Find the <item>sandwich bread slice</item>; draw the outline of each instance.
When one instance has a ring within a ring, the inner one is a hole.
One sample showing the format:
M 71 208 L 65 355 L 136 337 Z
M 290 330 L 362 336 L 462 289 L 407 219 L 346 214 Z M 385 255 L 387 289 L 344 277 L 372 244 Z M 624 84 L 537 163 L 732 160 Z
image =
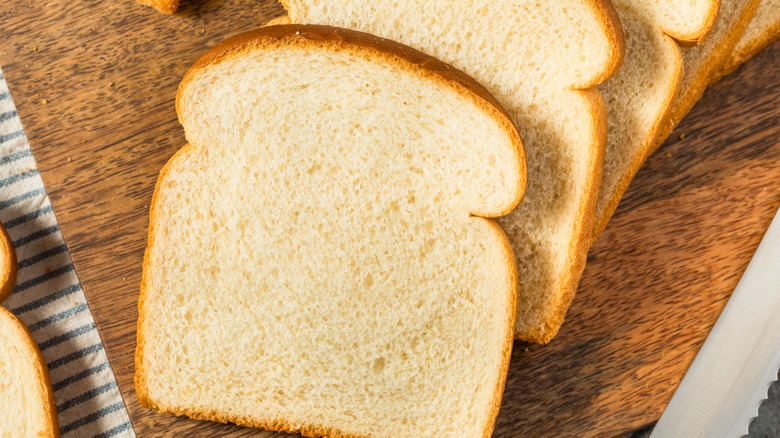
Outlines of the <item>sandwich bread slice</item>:
M 780 0 L 761 0 L 760 4 L 754 17 L 750 22 L 745 31 L 737 43 L 733 52 L 724 64 L 713 76 L 711 82 L 715 82 L 724 76 L 729 74 L 735 70 L 743 63 L 750 59 L 780 36 Z
M 232 38 L 208 52 L 184 75 L 177 98 L 177 111 L 189 142 L 162 169 L 152 203 L 139 306 L 136 387 L 141 404 L 163 412 L 311 436 L 370 437 L 490 437 L 500 404 L 512 346 L 516 300 L 516 270 L 509 243 L 498 225 L 487 218 L 509 213 L 523 197 L 525 164 L 520 137 L 510 118 L 490 94 L 464 73 L 406 46 L 358 32 L 323 26 L 270 26 Z
M 617 16 L 609 1 L 593 0 L 530 1 L 516 0 L 501 2 L 486 0 L 454 2 L 438 0 L 384 0 L 372 1 L 282 0 L 292 22 L 324 24 L 355 29 L 404 43 L 453 65 L 480 81 L 507 109 L 519 127 L 528 158 L 528 185 L 523 203 L 511 214 L 499 220 L 509 236 L 518 263 L 519 285 L 516 338 L 541 344 L 550 341 L 558 331 L 577 288 L 588 250 L 596 205 L 602 180 L 603 159 L 607 130 L 607 112 L 602 96 L 594 87 L 615 73 L 623 57 L 623 38 Z
M 596 239 L 606 226 L 637 171 L 657 147 L 656 138 L 664 123 L 671 104 L 679 89 L 683 76 L 683 63 L 681 47 L 698 44 L 704 40 L 716 18 L 719 4 L 719 0 L 700 0 L 692 1 L 670 0 L 662 2 L 653 2 L 632 0 L 612 0 L 620 17 L 626 42 L 626 51 L 623 66 L 616 76 L 598 87 L 606 99 L 609 116 L 608 133 L 604 169 L 604 179 L 599 198 L 592 238 Z
M 16 281 L 17 261 L 14 247 L 10 238 L 4 227 L 0 224 L 0 304 L 13 292 Z
M 732 54 L 735 46 L 755 14 L 759 4 L 759 0 L 721 0 L 718 14 L 710 32 L 703 43 L 696 46 L 683 49 L 683 57 L 684 73 L 679 92 L 672 103 L 666 120 L 655 141 L 656 146 L 662 144 L 673 130 L 696 103 L 700 99 L 711 79 Z
M 21 321 L 0 305 L 0 407 L 0 437 L 58 437 L 59 433 L 56 408 L 46 365 L 35 342 Z
M 0 305 L 0 437 L 59 437 L 59 429 L 55 404 L 47 367 L 34 340 L 22 322 L 8 310 Z M 17 264 L 14 248 L 5 228 L 0 224 L 0 303 L 14 290 L 16 276 Z

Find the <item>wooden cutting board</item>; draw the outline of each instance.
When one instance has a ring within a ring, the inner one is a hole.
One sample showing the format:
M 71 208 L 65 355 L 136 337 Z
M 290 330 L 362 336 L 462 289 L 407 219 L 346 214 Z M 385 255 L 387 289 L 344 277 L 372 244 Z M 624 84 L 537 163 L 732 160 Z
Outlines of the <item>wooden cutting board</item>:
M 495 437 L 561 437 L 616 436 L 656 421 L 732 291 L 780 203 L 780 44 L 776 43 L 736 73 L 713 86 L 672 137 L 647 163 L 631 186 L 617 214 L 593 249 L 577 296 L 559 336 L 547 347 L 516 343 Z M 133 387 L 136 306 L 146 234 L 147 212 L 158 170 L 185 141 L 174 110 L 175 89 L 184 72 L 209 47 L 235 33 L 255 28 L 283 12 L 274 0 L 185 0 L 180 12 L 170 18 L 130 1 L 5 0 L 0 8 L 0 62 L 12 92 L 134 424 L 139 436 L 177 435 L 184 436 L 280 436 L 284 435 L 157 414 L 139 407 Z

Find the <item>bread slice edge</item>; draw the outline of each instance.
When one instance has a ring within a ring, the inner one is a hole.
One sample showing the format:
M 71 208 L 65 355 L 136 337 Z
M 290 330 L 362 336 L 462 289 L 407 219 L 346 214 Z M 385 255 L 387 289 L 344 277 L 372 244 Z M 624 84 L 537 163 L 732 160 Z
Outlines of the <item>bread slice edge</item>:
M 739 15 L 727 31 L 719 43 L 717 52 L 710 56 L 701 72 L 690 85 L 688 89 L 682 89 L 669 111 L 661 133 L 655 140 L 654 148 L 656 149 L 663 144 L 675 128 L 689 112 L 702 96 L 711 81 L 712 75 L 720 69 L 728 59 L 737 43 L 755 14 L 760 4 L 760 0 L 745 0 L 746 4 Z
M 689 47 L 701 44 L 710 33 L 714 25 L 720 10 L 720 1 L 713 1 L 710 5 L 710 7 L 707 19 L 703 27 L 696 32 L 689 34 L 678 34 L 662 28 L 661 31 L 672 38 L 682 47 Z
M 46 423 L 44 424 L 46 437 L 59 437 L 58 415 L 48 369 L 44 359 L 38 347 L 31 334 L 22 321 L 12 313 L 0 305 L 0 318 L 8 320 L 12 328 L 16 332 L 12 335 L 19 337 L 28 348 L 28 352 L 34 356 L 33 360 L 35 364 L 36 384 L 36 391 L 44 410 L 44 415 L 46 418 Z
M 671 88 L 675 91 L 667 95 L 663 103 L 663 110 L 657 114 L 651 129 L 647 132 L 645 137 L 640 143 L 639 153 L 633 157 L 628 168 L 621 176 L 618 183 L 612 192 L 606 194 L 608 198 L 602 210 L 597 209 L 590 239 L 589 247 L 593 245 L 607 226 L 618 207 L 633 179 L 644 163 L 660 146 L 655 139 L 659 136 L 668 120 L 668 115 L 672 105 L 680 90 L 684 73 L 683 58 L 679 46 L 671 54 L 673 58 L 675 74 Z M 681 43 L 669 34 L 664 33 L 664 37 L 668 39 L 673 45 Z
M 758 37 L 754 39 L 746 41 L 744 46 L 740 47 L 741 39 L 737 44 L 737 48 L 728 59 L 724 65 L 713 74 L 709 84 L 711 84 L 734 72 L 740 66 L 744 63 L 749 60 L 780 37 L 780 16 L 770 27 L 762 31 Z
M 557 280 L 557 288 L 560 292 L 560 305 L 547 317 L 543 329 L 534 328 L 523 330 L 516 330 L 515 339 L 523 341 L 541 344 L 547 344 L 557 335 L 564 322 L 567 313 L 579 287 L 579 282 L 587 261 L 587 254 L 591 245 L 590 236 L 595 225 L 595 214 L 600 192 L 601 182 L 603 178 L 603 164 L 607 134 L 607 108 L 602 95 L 596 88 L 577 90 L 590 102 L 595 138 L 594 144 L 599 144 L 603 146 L 594 148 L 587 166 L 590 170 L 587 187 L 595 187 L 591 194 L 579 206 L 577 212 L 577 219 L 573 224 L 572 239 L 567 250 L 566 269 L 561 272 Z
M 4 258 L 5 262 L 3 266 L 0 266 L 0 304 L 13 292 L 15 287 L 17 270 L 17 259 L 14 247 L 10 237 L 4 226 L 0 225 L 0 252 L 6 254 Z
M 511 280 L 506 288 L 509 300 L 506 317 L 506 332 L 499 371 L 499 375 L 492 403 L 487 414 L 484 437 L 491 436 L 502 399 L 514 339 L 517 298 L 517 270 L 510 242 L 501 227 L 490 218 L 503 215 L 515 208 L 522 198 L 526 181 L 524 152 L 518 131 L 507 112 L 484 87 L 464 73 L 436 59 L 401 44 L 359 32 L 320 25 L 272 25 L 228 39 L 203 55 L 185 75 L 179 87 L 176 100 L 177 113 L 183 125 L 185 121 L 181 111 L 183 96 L 190 82 L 199 70 L 229 57 L 240 55 L 247 47 L 252 48 L 266 40 L 273 42 L 293 36 L 310 40 L 352 44 L 372 49 L 385 56 L 393 56 L 420 67 L 431 75 L 436 75 L 458 91 L 470 95 L 476 104 L 492 114 L 511 139 L 515 147 L 521 173 L 517 190 L 506 205 L 487 211 L 471 212 L 473 220 L 483 220 L 493 229 L 502 245 L 506 265 Z M 247 417 L 215 412 L 205 412 L 173 406 L 162 406 L 154 401 L 150 395 L 144 365 L 143 353 L 145 342 L 143 327 L 146 321 L 146 315 L 144 311 L 147 292 L 146 276 L 150 269 L 150 255 L 154 242 L 157 212 L 161 189 L 175 162 L 198 150 L 198 146 L 188 143 L 173 155 L 159 173 L 151 203 L 147 245 L 144 257 L 138 308 L 137 343 L 135 355 L 135 384 L 137 396 L 142 406 L 163 412 L 186 416 L 196 419 L 234 423 L 240 425 L 312 436 L 327 435 L 337 437 L 351 437 L 348 433 L 318 425 L 306 425 L 296 427 L 282 419 L 263 421 Z M 279 19 L 284 24 L 284 16 Z

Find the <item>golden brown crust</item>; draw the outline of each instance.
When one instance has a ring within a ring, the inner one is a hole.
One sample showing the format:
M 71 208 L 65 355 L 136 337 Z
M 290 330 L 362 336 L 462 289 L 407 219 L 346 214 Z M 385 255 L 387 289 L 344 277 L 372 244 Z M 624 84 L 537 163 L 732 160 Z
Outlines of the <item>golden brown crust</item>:
M 0 224 L 0 252 L 6 254 L 4 266 L 0 266 L 0 304 L 12 293 L 15 286 L 17 267 L 17 260 L 15 250 L 8 234 L 4 227 Z
M 533 327 L 527 327 L 516 332 L 515 339 L 536 343 L 546 344 L 555 337 L 563 323 L 566 314 L 576 293 L 579 283 L 579 279 L 584 269 L 590 244 L 590 235 L 594 225 L 595 211 L 600 193 L 601 182 L 603 178 L 603 164 L 607 134 L 607 112 L 606 105 L 600 92 L 595 89 L 577 90 L 589 103 L 592 109 L 591 113 L 594 129 L 594 148 L 587 166 L 589 178 L 584 185 L 594 189 L 589 191 L 587 197 L 577 210 L 577 220 L 573 222 L 572 239 L 569 245 L 566 263 L 567 269 L 562 272 L 557 281 L 558 288 L 562 305 L 557 306 L 553 314 L 548 316 L 543 328 Z
M 459 70 L 417 50 L 399 43 L 362 32 L 328 26 L 291 24 L 268 26 L 232 37 L 212 48 L 197 61 L 184 76 L 178 89 L 176 101 L 177 112 L 181 124 L 186 126 L 181 106 L 181 101 L 191 81 L 200 71 L 229 57 L 271 44 L 315 45 L 321 47 L 348 47 L 354 50 L 369 50 L 377 56 L 382 56 L 400 67 L 409 68 L 416 72 L 443 82 L 471 98 L 474 103 L 493 116 L 512 140 L 518 161 L 519 176 L 517 189 L 513 197 L 507 204 L 488 211 L 471 211 L 475 216 L 494 217 L 502 216 L 512 211 L 522 199 L 526 183 L 526 164 L 523 146 L 517 128 L 508 113 L 486 89 L 472 78 Z
M 721 44 L 721 50 L 713 55 L 702 70 L 701 77 L 692 83 L 688 90 L 682 90 L 686 95 L 672 95 L 665 103 L 665 110 L 654 124 L 649 138 L 645 139 L 638 155 L 634 157 L 628 171 L 622 177 L 614 192 L 609 194 L 610 198 L 603 210 L 598 212 L 590 243 L 595 241 L 606 226 L 617 208 L 622 197 L 634 176 L 639 170 L 644 162 L 665 140 L 674 128 L 695 103 L 702 95 L 710 77 L 713 66 L 720 65 L 728 52 L 746 28 L 746 21 L 751 19 L 760 2 L 756 0 L 750 0 L 751 4 L 747 5 L 737 23 L 733 25 Z M 684 67 L 681 59 L 675 61 L 680 62 L 678 80 L 681 84 L 683 77 Z M 710 29 L 714 21 L 714 14 L 709 25 Z
M 134 357 L 135 367 L 134 383 L 138 398 L 142 406 L 151 407 L 151 402 L 148 397 L 148 387 L 143 365 L 143 346 L 145 342 L 142 328 L 146 321 L 145 308 L 144 304 L 147 297 L 146 275 L 150 268 L 150 259 L 151 249 L 154 245 L 154 231 L 157 220 L 157 210 L 162 186 L 171 170 L 176 162 L 185 158 L 196 149 L 190 144 L 184 144 L 168 161 L 161 170 L 157 179 L 150 207 L 150 216 L 148 230 L 147 244 L 142 265 L 142 276 L 140 288 L 138 307 L 137 340 L 136 352 Z
M 595 187 L 594 192 L 578 210 L 578 215 L 582 220 L 575 222 L 575 229 L 573 233 L 576 237 L 571 244 L 567 265 L 570 269 L 562 274 L 565 276 L 561 282 L 564 291 L 561 299 L 563 303 L 547 322 L 547 331 L 542 334 L 541 342 L 547 343 L 555 336 L 562 325 L 566 314 L 572 302 L 579 284 L 579 280 L 584 270 L 590 245 L 590 234 L 593 228 L 597 204 L 603 177 L 603 163 L 606 150 L 606 143 L 608 132 L 608 120 L 606 104 L 601 94 L 595 89 L 582 91 L 593 109 L 592 116 L 597 142 L 602 147 L 596 148 L 589 164 L 591 168 L 589 184 Z
M 13 328 L 17 332 L 12 336 L 18 336 L 26 345 L 30 354 L 34 355 L 35 371 L 37 378 L 38 390 L 37 392 L 41 398 L 40 402 L 44 409 L 44 414 L 46 418 L 44 437 L 59 437 L 59 428 L 56 407 L 48 370 L 45 361 L 29 331 L 19 319 L 4 307 L 0 306 L 0 317 L 8 320 Z
M 246 416 L 234 415 L 229 415 L 215 411 L 200 411 L 192 409 L 162 407 L 152 404 L 142 402 L 142 406 L 154 409 L 161 413 L 168 413 L 180 416 L 185 416 L 195 420 L 212 421 L 222 423 L 232 423 L 240 426 L 258 428 L 278 432 L 297 434 L 307 437 L 317 438 L 321 437 L 344 438 L 364 438 L 361 436 L 348 433 L 335 428 L 331 428 L 317 425 L 304 425 L 296 426 L 283 419 L 264 420 L 260 420 Z
M 625 55 L 625 41 L 621 22 L 615 9 L 610 0 L 592 0 L 591 5 L 601 19 L 602 30 L 610 42 L 610 63 L 606 64 L 601 72 L 598 72 L 590 83 L 583 84 L 575 87 L 581 89 L 588 89 L 596 86 L 616 74 L 622 65 Z
M 670 36 L 677 41 L 678 44 L 683 47 L 688 47 L 701 44 L 705 39 L 711 30 L 717 18 L 720 6 L 720 0 L 711 0 L 707 18 L 703 27 L 692 33 L 688 34 L 677 33 L 666 29 L 661 29 L 665 34 Z
M 742 64 L 750 59 L 774 41 L 780 36 L 780 19 L 770 27 L 765 30 L 754 39 L 746 41 L 744 45 L 733 52 L 729 59 L 725 62 L 723 66 L 715 72 L 710 80 L 710 84 L 716 82 L 725 76 L 733 72 Z
M 179 5 L 179 0 L 136 0 L 141 4 L 152 7 L 163 13 L 169 14 L 173 14 L 177 9 Z
M 503 356 L 499 371 L 499 376 L 504 376 L 498 379 L 494 393 L 494 397 L 490 409 L 488 416 L 488 421 L 485 426 L 483 437 L 490 438 L 493 432 L 498 413 L 500 409 L 506 382 L 506 376 L 508 372 L 514 340 L 516 319 L 517 315 L 518 287 L 518 276 L 516 262 L 510 241 L 503 229 L 500 225 L 494 221 L 489 219 L 480 218 L 487 222 L 496 233 L 499 239 L 503 243 L 502 248 L 504 252 L 504 258 L 510 271 L 510 283 L 507 287 L 509 305 L 507 315 L 507 330 L 505 335 L 504 346 L 502 352 Z
M 742 35 L 755 14 L 761 0 L 746 0 L 740 14 L 730 24 L 729 28 L 717 46 L 717 50 L 710 53 L 699 72 L 698 76 L 692 81 L 687 89 L 683 89 L 671 107 L 659 135 L 655 140 L 654 148 L 658 147 L 666 140 L 673 130 L 701 97 L 715 72 L 725 63 Z
M 292 18 L 297 11 L 293 11 L 294 7 L 293 2 L 296 0 L 279 0 L 279 2 L 287 13 L 285 16 L 288 18 L 289 22 L 283 24 L 290 24 L 294 23 L 293 19 Z

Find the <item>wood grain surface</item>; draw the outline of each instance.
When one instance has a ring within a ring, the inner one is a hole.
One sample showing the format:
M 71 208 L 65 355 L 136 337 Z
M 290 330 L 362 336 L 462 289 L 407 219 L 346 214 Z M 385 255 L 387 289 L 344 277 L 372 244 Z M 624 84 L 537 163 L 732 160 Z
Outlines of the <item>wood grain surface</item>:
M 732 75 L 712 87 L 669 140 L 638 174 L 612 222 L 591 251 L 580 289 L 559 336 L 547 347 L 516 343 L 495 437 L 566 437 L 617 436 L 657 420 L 732 291 L 780 203 L 780 44 L 776 43 Z M 183 0 L 180 12 L 170 18 L 128 0 L 112 2 L 96 0 L 5 1 L 0 6 L 0 60 L 118 380 L 138 436 L 287 436 L 273 433 L 162 415 L 139 407 L 133 385 L 136 309 L 150 198 L 158 170 L 185 141 L 173 107 L 176 88 L 185 70 L 208 48 L 228 36 L 257 27 L 283 12 L 274 0 Z

